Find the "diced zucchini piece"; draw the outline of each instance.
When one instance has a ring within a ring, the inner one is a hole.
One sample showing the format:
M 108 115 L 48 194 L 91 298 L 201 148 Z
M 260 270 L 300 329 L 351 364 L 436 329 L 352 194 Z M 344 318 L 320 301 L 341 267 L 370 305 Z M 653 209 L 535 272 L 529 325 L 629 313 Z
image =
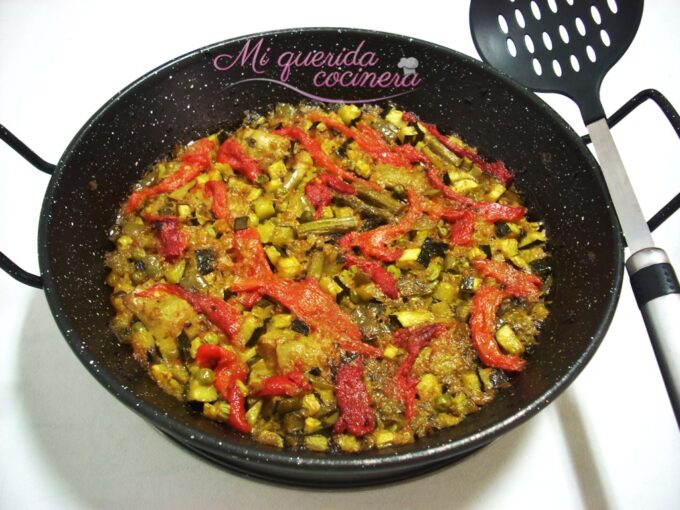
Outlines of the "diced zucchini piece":
M 452 312 L 450 304 L 442 301 L 443 302 L 436 302 L 431 305 L 431 309 L 434 315 L 437 320 L 447 320 L 452 318 Z
M 432 400 L 441 394 L 441 385 L 438 379 L 434 374 L 426 373 L 419 380 L 416 387 L 418 395 L 420 396 L 421 400 Z
M 461 374 L 461 378 L 463 385 L 466 389 L 467 393 L 473 395 L 481 393 L 481 384 L 478 376 L 475 371 L 466 371 Z
M 491 241 L 491 247 L 493 252 L 501 252 L 506 259 L 510 259 L 515 256 L 519 254 L 518 247 L 518 243 L 516 239 L 510 238 L 505 238 L 501 239 L 496 239 Z
M 276 226 L 273 231 L 270 241 L 274 246 L 279 247 L 283 247 L 291 243 L 295 238 L 295 233 L 292 227 L 284 226 Z
M 260 443 L 272 446 L 279 448 L 283 448 L 284 444 L 283 437 L 282 439 L 281 435 L 273 431 L 263 430 L 256 434 L 256 440 Z
M 347 104 L 339 107 L 337 112 L 344 124 L 348 125 L 352 124 L 350 123 L 361 116 L 361 109 L 357 106 L 353 104 Z
M 447 303 L 452 303 L 457 296 L 457 288 L 451 283 L 447 281 L 441 281 L 437 286 L 433 294 L 433 297 L 438 300 Z
M 218 398 L 218 393 L 214 386 L 202 384 L 198 379 L 190 379 L 189 386 L 186 397 L 188 401 L 207 402 L 215 402 Z
M 419 256 L 421 252 L 421 248 L 406 248 L 403 252 L 399 259 L 396 262 L 396 266 L 402 269 L 409 269 L 422 267 L 418 260 Z
M 341 286 L 337 284 L 334 279 L 328 276 L 324 276 L 320 279 L 319 283 L 322 288 L 332 296 L 335 297 L 343 290 Z
M 361 447 L 360 443 L 356 437 L 351 435 L 345 434 L 342 434 L 335 436 L 334 441 L 343 452 L 356 452 L 360 451 Z
M 285 164 L 282 160 L 278 160 L 267 167 L 267 173 L 271 180 L 279 179 L 280 182 L 288 173 L 288 170 Z
M 273 200 L 266 197 L 258 197 L 253 203 L 253 209 L 259 220 L 264 220 L 269 218 L 275 215 L 276 211 L 274 205 Z
M 295 257 L 292 256 L 288 257 L 281 257 L 275 264 L 279 275 L 284 278 L 293 279 L 301 274 L 303 268 L 299 261 Z
M 181 399 L 183 395 L 183 390 L 182 386 L 178 381 L 174 379 L 172 372 L 168 366 L 161 364 L 156 364 L 151 366 L 150 373 L 151 376 L 163 390 L 176 398 Z
M 322 435 L 318 434 L 311 435 L 305 436 L 304 443 L 307 449 L 312 451 L 323 452 L 328 450 L 328 438 Z
M 496 340 L 505 352 L 515 355 L 520 355 L 525 351 L 524 346 L 517 336 L 512 328 L 507 323 L 498 329 L 495 335 Z
M 221 422 L 225 422 L 229 419 L 230 413 L 230 405 L 226 402 L 220 401 L 213 404 L 205 403 L 203 407 L 203 414 L 210 419 Z
M 386 447 L 391 445 L 395 438 L 395 433 L 388 430 L 379 430 L 374 434 L 375 442 L 375 446 L 379 448 Z
M 394 314 L 399 322 L 404 327 L 409 327 L 421 324 L 434 322 L 434 314 L 429 310 L 405 310 L 399 311 Z
M 519 243 L 519 247 L 522 248 L 527 246 L 535 242 L 546 242 L 546 235 L 544 231 L 530 231 L 521 239 Z
M 263 400 L 258 400 L 246 411 L 246 420 L 251 427 L 255 426 L 258 419 L 262 410 Z
M 311 416 L 316 415 L 319 411 L 321 407 L 320 403 L 316 396 L 311 393 L 307 393 L 302 399 L 302 406 L 307 412 Z
M 116 243 L 118 247 L 118 248 L 123 249 L 128 247 L 132 245 L 133 241 L 133 239 L 129 236 L 125 235 L 121 235 L 117 240 Z
M 256 329 L 262 326 L 263 322 L 251 313 L 247 313 L 242 321 L 241 326 L 239 333 L 239 340 L 241 341 L 241 345 L 245 345 L 249 341 Z
M 354 170 L 356 174 L 365 179 L 369 178 L 371 174 L 371 165 L 363 160 L 356 160 L 354 166 Z
M 439 428 L 446 428 L 451 427 L 457 425 L 464 419 L 460 416 L 455 416 L 451 414 L 447 413 L 439 413 L 436 417 L 436 423 Z
M 476 246 L 468 250 L 467 255 L 468 260 L 473 261 L 487 258 L 486 253 L 480 248 Z
M 270 262 L 275 265 L 277 264 L 281 257 L 281 255 L 277 248 L 273 246 L 270 245 L 263 248 L 267 257 Z
M 271 241 L 272 235 L 276 226 L 273 222 L 264 222 L 259 224 L 256 228 L 260 236 L 262 243 L 268 243 Z
M 400 352 L 399 348 L 392 344 L 388 344 L 383 351 L 383 356 L 388 359 L 394 359 Z
M 386 114 L 385 118 L 387 121 L 398 127 L 401 127 L 406 125 L 402 118 L 403 112 L 395 108 L 393 108 Z
M 491 201 L 496 201 L 505 193 L 506 189 L 502 184 L 498 183 L 493 183 L 489 191 L 485 197 Z
M 322 429 L 323 425 L 321 421 L 315 418 L 310 416 L 310 417 L 305 418 L 304 425 L 304 434 L 312 434 Z
M 270 323 L 273 328 L 282 329 L 289 328 L 292 323 L 294 319 L 293 315 L 289 314 L 275 314 L 271 319 Z

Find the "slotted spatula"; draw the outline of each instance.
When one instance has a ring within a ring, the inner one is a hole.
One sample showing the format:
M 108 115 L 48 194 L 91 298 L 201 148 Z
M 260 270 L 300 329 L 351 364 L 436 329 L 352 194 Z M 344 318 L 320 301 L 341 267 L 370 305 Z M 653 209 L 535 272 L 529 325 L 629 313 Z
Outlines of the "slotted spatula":
M 637 302 L 645 322 L 676 418 L 680 420 L 680 329 L 677 325 L 677 318 L 680 313 L 680 285 L 666 253 L 655 247 L 648 227 L 610 132 L 599 96 L 600 87 L 605 74 L 623 55 L 633 40 L 641 20 L 643 8 L 643 0 L 472 0 L 470 10 L 470 25 L 474 43 L 483 60 L 534 91 L 562 93 L 577 103 L 588 130 L 617 214 L 630 253 L 626 266 Z

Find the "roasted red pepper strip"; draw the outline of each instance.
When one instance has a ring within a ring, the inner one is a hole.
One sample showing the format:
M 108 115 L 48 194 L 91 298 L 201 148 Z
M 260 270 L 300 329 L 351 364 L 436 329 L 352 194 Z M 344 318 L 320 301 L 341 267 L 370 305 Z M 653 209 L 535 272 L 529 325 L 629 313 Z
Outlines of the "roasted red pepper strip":
M 317 219 L 321 217 L 324 207 L 328 206 L 331 202 L 333 197 L 333 193 L 331 189 L 322 183 L 314 181 L 311 181 L 305 185 L 305 194 L 315 209 L 315 216 Z
M 423 126 L 448 149 L 459 157 L 467 157 L 483 171 L 497 178 L 502 184 L 506 186 L 511 182 L 514 177 L 511 171 L 500 161 L 488 162 L 481 158 L 478 154 L 467 148 L 458 146 L 453 143 L 444 135 L 440 133 L 436 125 L 419 121 L 415 114 L 410 112 L 406 112 L 402 115 L 402 119 L 407 122 L 418 122 Z
M 331 174 L 341 179 L 349 181 L 360 181 L 370 183 L 364 180 L 342 168 L 329 157 L 323 150 L 320 141 L 314 138 L 306 132 L 297 127 L 284 127 L 272 132 L 275 134 L 293 139 L 299 142 L 311 156 L 315 164 L 323 168 Z M 369 185 L 375 185 L 373 182 Z
M 359 247 L 363 254 L 372 258 L 383 261 L 393 261 L 399 258 L 404 251 L 400 248 L 393 248 L 388 245 L 405 234 L 413 228 L 423 212 L 420 197 L 412 188 L 407 189 L 409 204 L 409 208 L 396 225 L 386 225 L 362 233 L 351 232 L 340 239 L 339 244 L 342 250 L 348 251 L 353 247 Z
M 261 388 L 255 395 L 256 397 L 277 396 L 281 396 L 294 397 L 311 390 L 311 387 L 304 377 L 302 373 L 298 371 L 293 371 L 283 375 L 276 375 L 265 378 L 261 382 Z
M 330 188 L 334 190 L 344 194 L 355 195 L 356 191 L 352 185 L 345 182 L 337 176 L 330 174 L 325 173 L 318 176 L 319 180 Z
M 324 337 L 330 339 L 345 350 L 372 357 L 379 357 L 382 350 L 362 342 L 362 335 L 358 328 L 327 292 L 323 290 L 314 278 L 309 278 L 299 281 L 289 280 L 274 275 L 265 279 L 238 280 L 232 284 L 231 290 L 236 292 L 251 291 L 256 290 L 275 300 L 287 308 L 296 316 L 310 326 L 313 332 L 317 332 Z
M 226 163 L 236 172 L 240 173 L 246 177 L 249 181 L 253 182 L 262 172 L 258 165 L 256 160 L 250 157 L 239 143 L 234 138 L 229 138 L 220 145 L 217 156 L 217 161 L 221 163 Z
M 416 387 L 418 381 L 412 374 L 412 369 L 418 355 L 422 349 L 428 343 L 435 337 L 441 335 L 446 331 L 446 327 L 442 324 L 430 324 L 427 325 L 401 329 L 394 333 L 392 339 L 394 344 L 406 349 L 407 353 L 406 357 L 402 362 L 395 376 L 395 388 L 399 399 L 405 406 L 405 415 L 408 421 L 412 419 L 415 411 L 415 397 L 417 392 Z
M 518 221 L 524 217 L 526 209 L 522 207 L 516 207 L 504 205 L 497 202 L 478 202 L 453 191 L 450 187 L 445 184 L 435 168 L 431 165 L 427 165 L 426 171 L 428 179 L 432 185 L 440 191 L 444 197 L 473 210 L 486 220 L 490 222 L 503 221 Z
M 523 369 L 526 361 L 516 355 L 503 354 L 500 349 L 495 339 L 495 334 L 497 318 L 497 311 L 505 295 L 500 288 L 489 286 L 482 286 L 473 297 L 469 322 L 472 341 L 480 360 L 487 366 L 508 371 L 519 371 Z
M 210 180 L 205 185 L 205 194 L 212 198 L 211 210 L 217 219 L 223 219 L 230 222 L 230 214 L 228 206 L 228 193 L 226 185 L 223 180 Z
M 363 380 L 364 370 L 364 361 L 359 357 L 348 363 L 341 365 L 336 372 L 336 386 L 335 391 L 338 408 L 340 409 L 340 415 L 333 428 L 333 432 L 337 434 L 346 431 L 355 436 L 360 437 L 372 432 L 375 427 L 375 416 L 370 404 L 370 398 Z
M 182 256 L 188 245 L 187 237 L 182 230 L 180 222 L 178 218 L 173 216 L 159 216 L 145 215 L 144 219 L 150 222 L 160 244 L 160 252 L 167 261 L 174 263 L 178 258 Z
M 472 241 L 472 237 L 474 233 L 475 221 L 475 216 L 469 209 L 456 209 L 444 206 L 439 203 L 433 202 L 428 202 L 424 207 L 426 214 L 434 219 L 442 219 L 451 223 L 450 244 L 457 246 L 469 246 Z
M 240 311 L 233 303 L 225 301 L 216 297 L 195 292 L 188 291 L 177 285 L 165 283 L 158 283 L 142 291 L 136 293 L 137 296 L 144 297 L 152 296 L 155 292 L 160 292 L 170 294 L 185 300 L 193 307 L 196 312 L 204 314 L 208 320 L 220 329 L 228 338 L 231 344 L 237 347 L 242 347 L 239 343 L 238 335 L 240 330 Z
M 124 207 L 126 214 L 132 214 L 141 206 L 146 199 L 159 194 L 171 192 L 189 183 L 209 167 L 214 147 L 214 142 L 208 138 L 203 138 L 190 145 L 181 158 L 184 164 L 177 170 L 173 173 L 169 175 L 156 185 L 133 192 Z
M 166 177 L 156 185 L 133 192 L 125 205 L 124 209 L 127 214 L 132 214 L 141 206 L 146 199 L 159 194 L 171 192 L 189 183 L 204 171 L 208 167 L 206 166 L 193 163 L 182 165 L 178 170 Z
M 227 423 L 236 430 L 243 433 L 251 433 L 251 428 L 246 419 L 245 408 L 245 398 L 238 386 L 236 381 L 244 381 L 248 372 L 247 366 L 233 352 L 216 345 L 203 344 L 196 351 L 196 362 L 199 367 L 213 369 L 215 376 L 214 386 L 226 402 L 230 403 L 230 413 Z
M 398 298 L 398 290 L 396 281 L 393 275 L 378 262 L 362 259 L 349 253 L 344 255 L 346 267 L 357 266 L 358 269 L 366 273 L 369 277 L 387 297 L 394 299 Z
M 543 282 L 539 276 L 523 272 L 504 262 L 488 259 L 484 259 L 473 262 L 473 267 L 479 271 L 485 276 L 493 278 L 499 282 L 504 287 L 505 291 L 516 297 L 531 300 L 538 299 Z
M 457 220 L 451 223 L 450 240 L 450 244 L 457 246 L 469 246 L 471 243 L 475 225 L 474 215 L 469 211 L 465 211 L 465 213 Z
M 188 146 L 182 155 L 181 160 L 186 163 L 207 168 L 210 164 L 214 149 L 215 149 L 215 145 L 214 141 L 207 137 L 198 140 Z
M 262 245 L 257 229 L 251 227 L 246 229 L 235 232 L 233 248 L 236 265 L 234 269 L 235 274 L 244 279 L 252 279 L 265 278 L 271 276 L 272 272 Z M 241 294 L 240 299 L 245 308 L 252 308 L 262 297 L 262 293 L 258 291 Z

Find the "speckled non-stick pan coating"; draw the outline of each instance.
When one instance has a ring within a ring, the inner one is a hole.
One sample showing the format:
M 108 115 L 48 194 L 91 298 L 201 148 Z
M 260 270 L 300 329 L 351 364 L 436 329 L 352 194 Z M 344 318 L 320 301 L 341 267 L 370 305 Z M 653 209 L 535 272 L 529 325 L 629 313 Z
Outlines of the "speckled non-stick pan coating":
M 104 105 L 80 131 L 60 159 L 44 200 L 39 232 L 39 258 L 45 289 L 53 314 L 68 343 L 91 374 L 123 403 L 179 442 L 236 471 L 279 482 L 320 487 L 347 487 L 379 483 L 416 475 L 456 459 L 485 444 L 542 409 L 572 381 L 597 348 L 611 320 L 622 283 L 622 238 L 595 160 L 567 124 L 534 95 L 475 60 L 445 48 L 409 38 L 377 32 L 330 29 L 306 29 L 259 34 L 206 47 L 179 58 L 143 76 Z M 349 455 L 289 452 L 263 446 L 204 418 L 161 391 L 131 357 L 129 347 L 119 345 L 107 325 L 112 315 L 103 256 L 111 247 L 106 234 L 132 185 L 154 161 L 169 154 L 174 146 L 221 128 L 237 127 L 246 111 L 262 112 L 280 100 L 296 103 L 304 99 L 393 102 L 477 146 L 483 155 L 502 160 L 516 172 L 516 186 L 536 219 L 544 219 L 550 239 L 554 274 L 551 314 L 526 370 L 515 378 L 513 387 L 477 414 L 469 416 L 459 426 L 417 441 L 412 445 Z M 342 53 L 341 61 L 304 59 L 308 52 Z

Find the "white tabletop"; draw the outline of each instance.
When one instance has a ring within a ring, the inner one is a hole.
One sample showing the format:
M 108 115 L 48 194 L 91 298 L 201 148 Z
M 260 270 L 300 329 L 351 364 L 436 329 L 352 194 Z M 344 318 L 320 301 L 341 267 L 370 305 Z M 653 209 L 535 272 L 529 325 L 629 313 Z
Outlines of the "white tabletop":
M 0 288 L 0 508 L 212 508 L 381 509 L 410 508 L 680 508 L 680 436 L 639 314 L 626 279 L 615 320 L 593 360 L 565 393 L 541 413 L 466 460 L 419 479 L 367 490 L 334 492 L 291 489 L 248 480 L 212 466 L 172 444 L 102 388 L 80 364 L 60 335 L 41 291 L 25 287 L 1 273 Z M 305 26 L 340 26 L 378 29 L 428 40 L 477 57 L 469 32 L 466 1 L 402 1 L 378 2 L 347 0 L 340 2 L 161 2 L 121 1 L 116 2 L 4 0 L 0 3 L 0 121 L 48 161 L 55 162 L 82 124 L 112 95 L 150 69 L 193 49 L 231 37 L 272 29 Z M 638 35 L 625 56 L 606 77 L 602 89 L 603 104 L 609 114 L 643 88 L 658 88 L 680 109 L 680 27 L 680 1 L 648 0 Z M 649 102 L 613 130 L 648 218 L 680 189 L 680 144 L 660 112 Z M 38 217 L 48 178 L 0 143 L 0 249 L 29 270 L 38 271 L 36 244 Z M 676 268 L 680 268 L 680 213 L 655 232 L 656 243 L 668 251 Z M 585 130 L 577 108 L 564 97 L 543 96 L 581 135 Z

